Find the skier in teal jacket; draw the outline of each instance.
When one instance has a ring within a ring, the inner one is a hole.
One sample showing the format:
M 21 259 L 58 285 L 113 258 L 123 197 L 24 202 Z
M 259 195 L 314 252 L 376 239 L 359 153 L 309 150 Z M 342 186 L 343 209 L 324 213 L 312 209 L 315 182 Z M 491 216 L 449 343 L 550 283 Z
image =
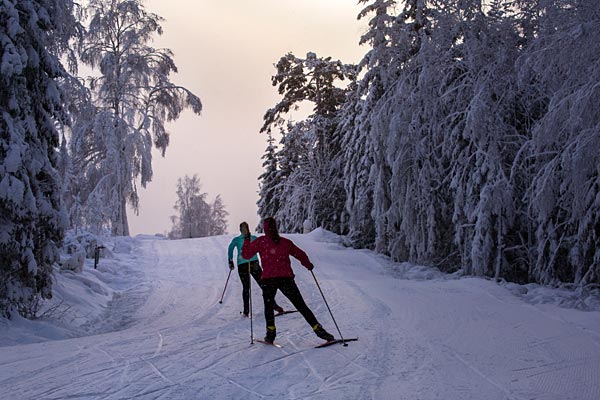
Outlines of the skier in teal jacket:
M 238 272 L 242 285 L 243 312 L 244 316 L 249 316 L 250 279 L 250 274 L 258 284 L 262 292 L 263 286 L 261 281 L 262 269 L 259 263 L 257 255 L 252 256 L 250 259 L 244 259 L 241 254 L 245 236 L 250 233 L 248 225 L 245 221 L 240 224 L 240 230 L 241 234 L 232 240 L 228 248 L 228 253 L 229 267 L 232 271 L 235 267 L 233 259 L 233 253 L 234 249 L 237 249 L 237 258 Z M 277 313 L 281 313 L 285 310 L 275 303 L 273 307 Z M 251 240 L 255 240 L 257 236 L 251 235 Z

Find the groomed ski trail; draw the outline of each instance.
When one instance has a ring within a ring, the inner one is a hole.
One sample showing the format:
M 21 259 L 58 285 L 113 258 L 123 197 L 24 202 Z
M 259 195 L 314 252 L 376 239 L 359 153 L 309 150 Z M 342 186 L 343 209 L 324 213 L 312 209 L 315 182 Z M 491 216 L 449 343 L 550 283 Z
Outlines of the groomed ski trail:
M 507 399 L 588 400 L 600 399 L 600 316 L 596 313 L 527 304 L 496 284 L 476 278 L 450 279 L 441 277 L 425 280 L 405 280 L 398 266 L 373 253 L 345 248 L 331 241 L 328 235 L 287 235 L 309 254 L 320 284 L 344 336 L 361 338 L 357 342 L 320 349 L 311 348 L 321 342 L 298 313 L 276 319 L 279 348 L 250 343 L 249 319 L 238 318 L 242 287 L 233 273 L 222 304 L 218 304 L 228 272 L 226 250 L 231 236 L 176 241 L 139 239 L 131 267 L 136 270 L 144 294 L 132 296 L 136 308 L 132 311 L 126 292 L 96 328 L 102 333 L 79 338 L 0 348 L 0 385 L 6 399 L 231 399 L 388 399 L 503 400 Z M 311 274 L 293 261 L 297 283 L 308 304 L 326 329 L 339 337 Z M 254 332 L 258 338 L 265 331 L 261 296 L 253 282 Z M 292 306 L 279 293 L 277 299 L 286 309 Z

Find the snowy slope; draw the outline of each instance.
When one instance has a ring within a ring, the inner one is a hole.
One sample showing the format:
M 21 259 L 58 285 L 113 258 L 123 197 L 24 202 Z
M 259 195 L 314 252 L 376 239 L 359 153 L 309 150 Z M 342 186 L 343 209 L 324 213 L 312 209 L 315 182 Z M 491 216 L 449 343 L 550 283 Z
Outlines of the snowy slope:
M 447 400 L 494 399 L 596 400 L 600 398 L 600 313 L 527 303 L 502 286 L 481 279 L 449 277 L 430 270 L 394 264 L 374 253 L 345 248 L 338 244 L 334 235 L 318 230 L 308 235 L 287 235 L 306 251 L 316 266 L 315 272 L 344 337 L 360 336 L 360 341 L 316 350 L 312 347 L 320 342 L 298 313 L 276 318 L 281 349 L 250 342 L 250 320 L 239 316 L 242 289 L 236 274 L 232 274 L 223 304 L 218 303 L 227 275 L 226 248 L 232 236 L 176 241 L 141 238 L 134 240 L 131 252 L 117 255 L 118 260 L 97 274 L 97 279 L 118 296 L 106 306 L 104 315 L 69 331 L 62 336 L 90 335 L 33 343 L 44 335 L 31 333 L 34 329 L 50 331 L 47 324 L 2 321 L 0 346 L 0 398 L 5 399 L 329 399 L 441 399 Z M 297 282 L 307 302 L 327 330 L 339 336 L 310 273 L 294 261 Z M 258 338 L 265 334 L 259 288 L 253 283 L 254 331 Z M 278 295 L 278 302 L 289 307 L 289 303 Z M 31 332 L 20 341 L 15 335 Z M 46 337 L 61 338 L 60 331 Z M 98 291 L 91 291 L 90 296 L 99 296 Z

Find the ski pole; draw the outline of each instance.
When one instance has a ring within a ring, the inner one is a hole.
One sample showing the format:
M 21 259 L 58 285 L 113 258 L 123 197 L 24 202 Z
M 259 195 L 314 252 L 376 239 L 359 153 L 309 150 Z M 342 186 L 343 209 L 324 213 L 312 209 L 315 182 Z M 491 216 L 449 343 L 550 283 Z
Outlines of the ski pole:
M 252 294 L 251 285 L 252 287 L 251 278 L 251 263 L 249 260 L 248 265 L 248 273 L 249 271 L 248 277 L 249 297 L 249 314 L 250 318 L 251 336 L 251 344 L 253 344 L 253 320 L 252 299 Z
M 223 299 L 226 288 L 230 277 L 231 273 L 232 270 L 230 268 L 229 272 L 224 289 L 223 290 L 222 296 L 221 297 L 221 301 L 220 299 L 219 304 L 222 304 Z
M 342 334 L 335 319 L 322 291 L 320 286 L 313 271 L 312 270 L 310 271 L 321 294 L 329 312 L 335 325 L 337 330 L 340 335 L 341 340 L 343 344 L 343 346 L 347 346 L 347 343 L 345 342 Z

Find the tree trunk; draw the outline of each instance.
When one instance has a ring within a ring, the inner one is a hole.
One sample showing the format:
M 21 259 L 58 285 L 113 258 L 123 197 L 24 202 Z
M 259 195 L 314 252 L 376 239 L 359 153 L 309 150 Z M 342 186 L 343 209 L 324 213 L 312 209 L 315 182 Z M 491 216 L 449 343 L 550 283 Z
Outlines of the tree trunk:
M 125 197 L 121 192 L 120 197 L 119 211 L 115 217 L 112 222 L 111 233 L 112 236 L 129 236 L 130 234 L 128 225 L 127 210 L 127 203 Z
M 127 208 L 127 203 L 125 198 L 121 198 L 121 214 L 122 234 L 124 236 L 130 236 L 130 233 L 128 225 Z

